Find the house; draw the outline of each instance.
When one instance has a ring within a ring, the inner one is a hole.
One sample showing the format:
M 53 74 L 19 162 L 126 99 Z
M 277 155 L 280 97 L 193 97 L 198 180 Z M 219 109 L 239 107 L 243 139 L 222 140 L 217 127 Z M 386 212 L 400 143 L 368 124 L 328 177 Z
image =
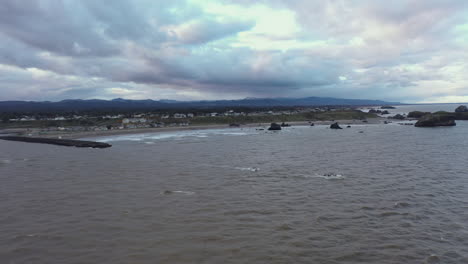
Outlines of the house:
M 147 121 L 147 119 L 145 118 L 125 118 L 122 120 L 122 124 L 127 124 L 134 123 L 132 124 L 139 123 L 146 123 Z

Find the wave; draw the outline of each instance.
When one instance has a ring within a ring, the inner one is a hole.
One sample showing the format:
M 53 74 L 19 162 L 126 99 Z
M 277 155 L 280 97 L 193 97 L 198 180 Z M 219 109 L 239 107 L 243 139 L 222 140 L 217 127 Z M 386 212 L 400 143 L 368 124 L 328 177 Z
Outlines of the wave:
M 318 175 L 317 173 L 316 177 L 323 178 L 329 180 L 341 180 L 346 178 L 342 175 L 340 174 L 326 173 L 328 174 Z
M 306 178 L 321 178 L 329 180 L 342 180 L 346 178 L 346 177 L 340 174 L 328 173 L 324 174 L 315 174 L 311 175 L 307 174 L 303 174 L 293 175 L 293 177 Z
M 168 190 L 166 190 L 160 193 L 164 195 L 178 194 L 191 195 L 195 194 L 195 192 L 189 191 L 173 190 L 175 191 Z
M 209 129 L 205 130 L 198 130 L 182 131 L 162 132 L 146 133 L 142 134 L 120 135 L 116 135 L 112 136 L 95 138 L 96 141 L 101 142 L 127 141 L 145 141 L 146 144 L 150 144 L 150 140 L 154 141 L 172 139 L 192 138 L 206 138 L 212 136 L 220 135 L 231 136 L 243 136 L 247 135 L 252 134 L 253 131 L 245 132 L 247 131 L 231 131 L 233 129 L 229 129 L 230 131 L 226 131 L 227 129 Z
M 235 167 L 233 168 L 239 170 L 243 171 L 247 171 L 256 172 L 260 170 L 259 168 L 255 167 Z
M 243 171 L 257 172 L 260 171 L 260 168 L 256 167 L 235 167 L 224 165 L 220 165 L 204 164 L 200 164 L 203 166 L 215 168 L 231 169 Z
M 0 161 L 0 165 L 3 165 L 10 164 L 12 161 L 8 159 L 1 159 Z

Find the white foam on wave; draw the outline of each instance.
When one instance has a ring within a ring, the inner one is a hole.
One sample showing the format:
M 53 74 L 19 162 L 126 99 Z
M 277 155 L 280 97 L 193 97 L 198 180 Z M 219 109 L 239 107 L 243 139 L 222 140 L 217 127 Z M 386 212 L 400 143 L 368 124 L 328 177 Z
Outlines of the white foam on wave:
M 256 172 L 260 170 L 259 168 L 255 167 L 235 167 L 233 168 L 239 170 L 243 171 L 247 171 Z
M 311 175 L 305 174 L 300 174 L 295 177 L 306 178 L 322 178 L 328 180 L 342 180 L 346 178 L 346 177 L 340 174 L 336 174 L 329 173 L 325 174 L 315 174 Z
M 220 135 L 233 136 L 242 136 L 252 134 L 244 131 L 225 131 L 228 129 L 208 129 L 206 130 L 194 130 L 180 131 L 162 132 L 146 133 L 142 134 L 122 135 L 117 135 L 113 136 L 96 138 L 95 140 L 101 142 L 126 141 L 145 141 L 146 145 L 148 141 L 166 140 L 175 140 L 192 137 L 197 138 L 206 138 L 212 136 Z
M 316 175 L 317 177 L 322 178 L 329 180 L 341 180 L 346 178 L 343 175 L 339 174 L 325 174 L 323 175 Z
M 200 164 L 203 166 L 218 168 L 229 169 L 233 169 L 237 170 L 244 171 L 256 172 L 260 170 L 260 168 L 256 167 L 235 167 L 223 165 L 219 165 L 205 164 Z
M 12 161 L 8 159 L 1 159 L 0 162 L 0 164 L 10 164 Z
M 165 195 L 178 194 L 191 195 L 195 194 L 195 192 L 189 191 L 173 190 L 175 191 L 167 190 L 166 190 L 161 193 L 161 194 Z

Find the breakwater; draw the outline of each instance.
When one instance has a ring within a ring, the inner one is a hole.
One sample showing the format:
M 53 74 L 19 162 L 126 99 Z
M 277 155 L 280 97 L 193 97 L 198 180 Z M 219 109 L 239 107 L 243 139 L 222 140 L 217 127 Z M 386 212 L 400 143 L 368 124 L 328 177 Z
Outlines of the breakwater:
M 112 145 L 105 143 L 90 141 L 74 140 L 66 139 L 44 138 L 27 137 L 17 136 L 1 136 L 0 139 L 4 140 L 24 142 L 33 143 L 51 144 L 55 145 L 66 146 L 70 146 L 88 148 L 107 148 L 112 146 Z

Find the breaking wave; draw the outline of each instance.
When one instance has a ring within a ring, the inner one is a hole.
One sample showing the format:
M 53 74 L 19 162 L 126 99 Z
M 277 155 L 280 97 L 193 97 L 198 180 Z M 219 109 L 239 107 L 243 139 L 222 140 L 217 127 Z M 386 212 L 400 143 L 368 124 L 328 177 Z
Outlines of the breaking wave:
M 147 133 L 141 134 L 119 135 L 104 137 L 95 138 L 96 141 L 103 142 L 126 141 L 144 141 L 145 144 L 152 144 L 148 142 L 162 140 L 176 140 L 186 138 L 206 138 L 212 136 L 220 135 L 233 136 L 243 136 L 248 135 L 253 133 L 250 131 L 232 131 L 232 129 L 212 129 L 210 130 L 197 130 L 183 131 L 161 132 Z

